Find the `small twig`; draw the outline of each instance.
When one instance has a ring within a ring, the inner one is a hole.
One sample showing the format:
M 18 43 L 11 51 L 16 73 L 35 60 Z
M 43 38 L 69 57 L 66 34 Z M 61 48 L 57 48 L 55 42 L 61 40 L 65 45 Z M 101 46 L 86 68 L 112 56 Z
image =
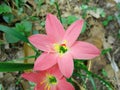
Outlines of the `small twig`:
M 118 73 L 117 72 L 113 72 L 115 73 L 115 76 L 118 88 L 120 90 L 120 84 L 119 86 L 120 81 L 118 77 Z M 120 46 L 119 48 L 117 48 L 113 54 L 113 58 L 112 58 L 114 62 L 114 55 L 120 50 Z M 119 72 L 119 69 L 118 70 Z
M 114 55 L 118 52 L 120 48 L 118 48 L 118 50 L 117 48 L 113 54 L 113 56 L 111 56 L 109 52 L 107 53 L 108 59 L 111 63 L 112 68 L 113 68 L 116 80 L 118 88 L 118 90 L 120 90 L 119 82 L 120 84 L 120 82 L 118 78 L 118 73 L 116 73 L 120 70 L 119 69 L 114 59 Z
M 91 69 L 91 64 L 92 66 L 91 60 L 87 61 L 89 62 L 88 67 L 89 72 Z
M 88 63 L 88 71 L 92 70 L 91 69 L 91 65 L 92 66 L 91 60 L 89 60 Z M 88 81 L 88 78 L 86 78 L 85 83 Z

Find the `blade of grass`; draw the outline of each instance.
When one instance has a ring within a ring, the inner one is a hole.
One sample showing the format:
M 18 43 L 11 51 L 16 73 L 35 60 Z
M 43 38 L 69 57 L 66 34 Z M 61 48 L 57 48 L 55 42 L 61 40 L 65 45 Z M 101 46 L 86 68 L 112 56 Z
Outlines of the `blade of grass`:
M 29 56 L 21 58 L 20 58 L 8 61 L 5 62 L 13 62 L 19 60 L 24 60 L 32 58 L 36 58 L 36 56 Z
M 112 85 L 108 82 L 96 74 L 93 73 L 87 70 L 86 66 L 84 64 L 80 64 L 81 67 L 79 67 L 85 71 L 85 72 L 93 77 L 98 78 L 101 82 L 105 84 L 107 88 L 109 88 L 113 89 Z
M 93 89 L 96 90 L 97 90 L 96 87 L 94 80 L 91 75 L 90 77 L 89 75 L 89 80 L 90 80 L 93 86 Z
M 56 9 L 57 9 L 59 18 L 61 23 L 62 23 L 61 13 L 59 7 L 58 3 L 56 2 L 55 1 Z
M 4 63 L 0 63 L 0 72 L 10 72 L 17 71 L 21 71 L 29 69 L 32 69 L 34 64 L 30 64 L 18 63 L 8 63 L 2 62 Z

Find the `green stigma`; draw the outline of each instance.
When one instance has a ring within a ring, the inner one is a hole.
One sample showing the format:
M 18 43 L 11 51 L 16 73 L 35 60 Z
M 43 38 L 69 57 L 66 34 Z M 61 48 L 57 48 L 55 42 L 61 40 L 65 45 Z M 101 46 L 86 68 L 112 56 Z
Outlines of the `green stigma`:
M 60 46 L 59 49 L 59 53 L 63 54 L 63 53 L 67 52 L 67 50 L 66 46 Z
M 50 76 L 49 79 L 49 83 L 52 84 L 56 84 L 57 82 L 56 78 L 54 76 Z
M 59 53 L 61 55 L 62 55 L 68 51 L 68 47 L 66 45 L 67 41 L 65 39 L 62 44 L 55 43 L 53 46 L 55 51 Z

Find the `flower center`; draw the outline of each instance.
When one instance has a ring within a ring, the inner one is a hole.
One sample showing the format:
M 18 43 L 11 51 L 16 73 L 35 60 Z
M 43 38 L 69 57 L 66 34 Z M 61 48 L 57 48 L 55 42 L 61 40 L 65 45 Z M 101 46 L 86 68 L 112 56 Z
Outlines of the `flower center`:
M 67 46 L 66 45 L 66 41 L 62 41 L 64 42 L 61 44 L 54 44 L 54 50 L 60 54 L 61 55 L 67 52 L 68 50 Z
M 63 54 L 63 53 L 67 52 L 67 48 L 65 44 L 61 44 L 59 48 L 59 53 Z
M 48 77 L 49 79 L 49 83 L 52 84 L 56 84 L 57 82 L 56 78 L 54 76 L 50 76 Z
M 46 78 L 41 82 L 40 81 L 41 86 L 43 84 L 45 84 L 44 90 L 50 90 L 51 86 L 52 85 L 56 85 L 57 84 L 57 80 L 56 77 L 52 76 L 54 75 L 46 74 Z

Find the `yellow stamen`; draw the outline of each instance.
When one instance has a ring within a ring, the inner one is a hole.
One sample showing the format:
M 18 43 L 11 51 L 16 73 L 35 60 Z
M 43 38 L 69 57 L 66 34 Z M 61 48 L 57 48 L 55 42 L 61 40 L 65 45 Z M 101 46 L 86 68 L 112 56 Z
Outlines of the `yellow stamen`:
M 48 82 L 45 87 L 45 90 L 50 90 L 50 86 Z
M 60 45 L 59 44 L 55 44 L 53 45 L 56 52 L 59 52 Z
M 46 82 L 46 80 L 42 80 L 44 81 L 40 82 L 41 85 Z
M 50 90 L 51 86 L 52 85 L 53 85 L 57 84 L 57 80 L 56 79 L 53 75 L 47 74 L 46 73 L 46 77 L 41 83 L 40 81 L 41 86 L 43 84 L 45 84 L 44 90 Z

